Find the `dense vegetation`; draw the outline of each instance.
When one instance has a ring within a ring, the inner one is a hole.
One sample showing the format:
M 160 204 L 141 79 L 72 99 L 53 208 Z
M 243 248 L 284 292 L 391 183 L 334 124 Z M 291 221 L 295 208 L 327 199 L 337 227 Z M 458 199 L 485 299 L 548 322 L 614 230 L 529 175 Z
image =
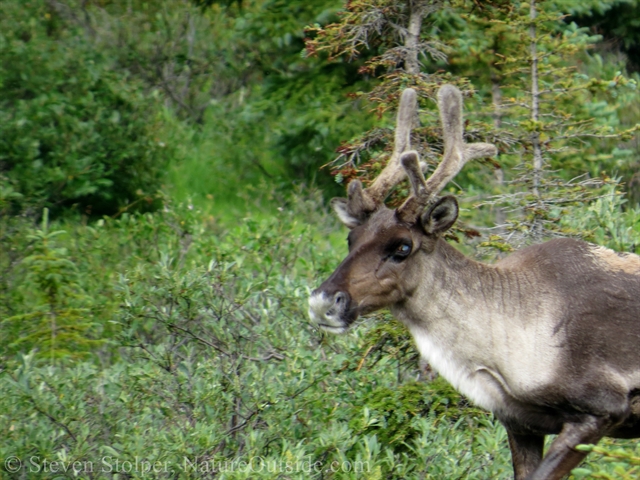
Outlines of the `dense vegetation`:
M 74 28 L 63 28 L 42 2 L 4 2 L 1 20 L 0 73 L 0 173 L 3 183 L 0 199 L 0 208 L 10 213 L 41 210 L 45 206 L 57 210 L 74 206 L 86 214 L 112 214 L 134 202 L 149 205 L 160 184 L 160 173 L 166 166 L 172 154 L 157 137 L 162 123 L 152 97 L 142 95 L 135 82 L 128 83 L 126 74 L 112 69 L 102 53 L 98 51 Z
M 349 10 L 339 1 L 5 0 L 0 5 L 0 419 L 1 478 L 399 478 L 510 479 L 511 469 L 505 431 L 488 413 L 472 407 L 443 380 L 424 374 L 410 339 L 386 311 L 376 314 L 343 337 L 326 336 L 309 324 L 305 308 L 309 289 L 329 274 L 346 251 L 343 232 L 326 208 L 326 197 L 341 193 L 349 176 L 370 177 L 386 154 L 397 93 L 403 85 L 416 85 L 421 93 L 421 146 L 428 160 L 436 161 L 439 147 L 431 93 L 442 80 L 459 84 L 467 94 L 471 135 L 497 142 L 501 150 L 500 164 L 471 165 L 461 176 L 464 227 L 458 233 L 461 248 L 473 255 L 496 256 L 518 232 L 523 239 L 556 234 L 580 236 L 621 251 L 639 251 L 640 211 L 636 205 L 638 150 L 634 127 L 640 116 L 632 64 L 627 68 L 625 52 L 637 48 L 631 13 L 612 26 L 611 15 L 639 9 L 636 1 L 540 2 L 540 51 L 549 59 L 540 76 L 544 86 L 558 90 L 564 124 L 554 123 L 552 102 L 543 103 L 537 124 L 526 107 L 525 51 L 531 43 L 520 2 L 435 2 L 421 30 L 430 52 L 413 73 L 389 53 L 403 42 L 384 26 L 357 43 L 345 25 L 361 25 L 372 11 L 402 22 L 407 2 L 348 2 Z M 640 467 L 638 443 L 606 440 L 572 478 L 637 478 Z M 531 193 L 535 138 L 541 141 L 540 194 Z M 496 82 L 507 100 L 496 118 Z M 598 182 L 571 184 L 574 175 Z M 333 168 L 318 170 L 338 156 Z M 491 230 L 499 218 L 507 227 Z

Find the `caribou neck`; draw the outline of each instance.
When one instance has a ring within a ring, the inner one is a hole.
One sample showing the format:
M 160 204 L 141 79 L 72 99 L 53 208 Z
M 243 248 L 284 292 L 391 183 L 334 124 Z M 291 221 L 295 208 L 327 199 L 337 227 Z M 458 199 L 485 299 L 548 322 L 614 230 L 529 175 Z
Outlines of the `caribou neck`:
M 494 322 L 504 317 L 522 316 L 524 309 L 527 317 L 544 306 L 527 300 L 533 293 L 534 286 L 540 281 L 535 272 L 512 269 L 498 265 L 485 264 L 469 258 L 442 239 L 437 239 L 433 253 L 419 253 L 416 261 L 422 263 L 420 270 L 422 276 L 418 280 L 419 287 L 403 302 L 391 308 L 409 327 L 418 325 L 428 331 L 441 324 L 446 324 L 447 329 L 453 330 L 457 324 L 462 328 L 468 323 L 467 319 L 487 313 L 486 322 Z M 544 288 L 535 293 L 545 296 Z M 488 324 L 479 324 L 478 328 L 486 328 Z
M 535 274 L 497 265 L 484 264 L 468 258 L 439 238 L 432 253 L 419 254 L 415 262 L 422 262 L 420 284 L 406 300 L 393 306 L 392 313 L 408 327 L 422 356 L 455 387 L 478 405 L 498 413 L 507 409 L 507 398 L 515 399 L 525 397 L 528 391 L 546 385 L 553 380 L 557 351 L 555 347 L 563 341 L 562 335 L 556 335 L 552 312 L 558 301 Z M 538 288 L 533 293 L 532 288 L 537 284 Z

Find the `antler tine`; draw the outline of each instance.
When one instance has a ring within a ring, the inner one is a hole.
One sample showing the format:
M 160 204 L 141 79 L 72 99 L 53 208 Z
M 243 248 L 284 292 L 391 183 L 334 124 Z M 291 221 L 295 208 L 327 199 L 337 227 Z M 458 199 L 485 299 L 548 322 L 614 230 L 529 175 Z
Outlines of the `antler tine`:
M 462 101 L 462 96 L 459 90 L 451 85 L 443 85 L 438 92 L 438 103 L 443 130 L 444 144 L 443 159 L 426 183 L 420 171 L 417 152 L 407 152 L 402 155 L 401 162 L 408 175 L 412 185 L 413 193 L 396 212 L 403 221 L 411 222 L 415 220 L 423 208 L 432 201 L 448 182 L 454 178 L 467 161 L 477 158 L 489 157 L 497 155 L 497 150 L 494 145 L 486 143 L 465 144 L 463 138 Z
M 400 161 L 401 154 L 410 147 L 410 136 L 417 109 L 417 95 L 414 89 L 408 88 L 402 92 L 397 117 L 393 153 L 386 166 L 370 186 L 363 190 L 361 182 L 356 180 L 351 182 L 348 187 L 348 209 L 351 214 L 358 217 L 373 212 L 384 200 L 390 189 L 404 178 L 405 172 L 401 166 Z
M 405 173 L 400 164 L 400 157 L 403 152 L 410 148 L 410 136 L 417 108 L 417 95 L 414 89 L 408 88 L 403 91 L 400 102 L 397 117 L 394 144 L 394 151 L 385 168 L 376 179 L 370 187 L 366 189 L 367 193 L 379 202 L 382 202 L 392 187 L 404 179 Z

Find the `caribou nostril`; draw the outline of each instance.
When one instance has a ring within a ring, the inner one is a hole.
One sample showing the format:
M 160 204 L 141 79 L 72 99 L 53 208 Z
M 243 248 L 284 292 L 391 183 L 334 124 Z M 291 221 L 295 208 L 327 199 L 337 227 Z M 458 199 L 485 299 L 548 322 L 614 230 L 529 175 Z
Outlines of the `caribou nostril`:
M 334 298 L 334 302 L 336 306 L 339 306 L 346 302 L 347 299 L 345 294 L 343 292 L 339 292 L 335 294 Z

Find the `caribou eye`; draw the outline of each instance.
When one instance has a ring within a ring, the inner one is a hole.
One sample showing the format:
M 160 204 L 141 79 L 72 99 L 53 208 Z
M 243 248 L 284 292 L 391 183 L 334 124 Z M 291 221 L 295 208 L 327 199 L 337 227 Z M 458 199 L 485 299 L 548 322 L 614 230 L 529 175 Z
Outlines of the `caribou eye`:
M 396 261 L 401 261 L 408 257 L 412 251 L 412 247 L 411 243 L 401 243 L 395 250 L 392 255 L 392 259 Z

